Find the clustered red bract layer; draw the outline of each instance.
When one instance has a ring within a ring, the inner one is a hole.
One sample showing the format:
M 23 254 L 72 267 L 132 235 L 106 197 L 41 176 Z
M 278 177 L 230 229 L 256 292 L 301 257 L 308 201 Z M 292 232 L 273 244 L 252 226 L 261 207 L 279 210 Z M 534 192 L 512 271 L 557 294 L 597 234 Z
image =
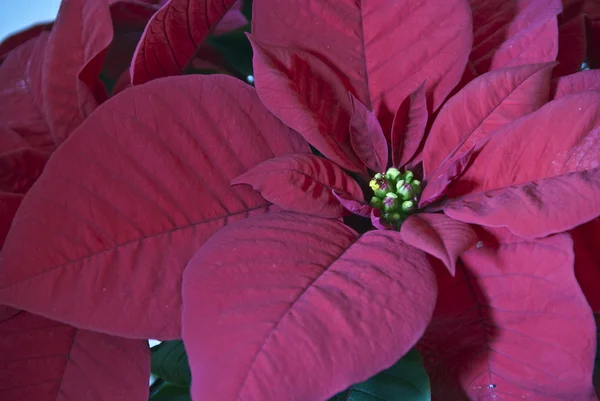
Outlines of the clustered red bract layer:
M 204 0 L 133 1 L 71 0 L 63 2 L 56 22 L 27 30 L 0 44 L 0 359 L 5 382 L 0 391 L 7 400 L 90 399 L 147 400 L 148 338 L 184 340 L 193 377 L 192 399 L 321 401 L 388 368 L 415 346 L 420 350 L 430 379 L 432 400 L 555 399 L 597 400 L 591 379 L 597 342 L 593 312 L 600 313 L 600 259 L 597 254 L 600 226 L 600 75 L 597 70 L 600 11 L 594 1 L 406 0 L 254 1 L 251 35 L 255 88 L 225 75 L 183 75 L 189 66 L 207 66 L 226 73 L 222 59 L 207 57 L 203 42 L 211 33 L 236 29 L 247 22 L 240 12 L 240 2 Z M 370 202 L 369 179 L 392 168 L 413 172 L 424 188 L 417 206 L 395 227 Z M 593 70 L 579 71 L 584 60 Z

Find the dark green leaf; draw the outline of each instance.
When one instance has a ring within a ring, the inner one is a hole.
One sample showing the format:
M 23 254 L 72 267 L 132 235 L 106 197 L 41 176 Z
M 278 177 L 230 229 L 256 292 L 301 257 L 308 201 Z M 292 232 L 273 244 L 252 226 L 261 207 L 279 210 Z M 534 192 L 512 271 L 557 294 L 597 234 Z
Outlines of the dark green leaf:
M 183 386 L 179 386 L 167 383 L 162 385 L 158 391 L 149 399 L 152 401 L 191 401 L 189 387 Z
M 382 372 L 368 380 L 362 383 L 356 384 L 349 389 L 333 397 L 330 401 L 431 401 L 429 378 L 424 369 L 419 355 L 416 350 L 412 350 L 392 367 Z
M 151 373 L 169 383 L 184 386 L 189 386 L 191 382 L 191 375 L 188 363 L 187 355 L 182 341 L 166 341 L 151 349 L 152 354 L 151 365 Z
M 237 72 L 244 77 L 253 75 L 252 60 L 252 49 L 248 40 L 245 34 L 249 29 L 250 25 L 242 28 L 219 35 L 212 36 L 207 39 L 207 43 L 221 55 L 229 67 Z

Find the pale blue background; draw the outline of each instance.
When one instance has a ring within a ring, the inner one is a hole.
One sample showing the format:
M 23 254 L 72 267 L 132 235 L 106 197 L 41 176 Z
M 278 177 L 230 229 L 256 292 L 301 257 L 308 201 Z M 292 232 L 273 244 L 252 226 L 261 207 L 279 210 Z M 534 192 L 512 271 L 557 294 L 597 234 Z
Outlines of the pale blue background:
M 0 41 L 10 35 L 10 34 L 41 22 L 49 22 L 55 19 L 60 4 L 60 0 L 0 0 Z

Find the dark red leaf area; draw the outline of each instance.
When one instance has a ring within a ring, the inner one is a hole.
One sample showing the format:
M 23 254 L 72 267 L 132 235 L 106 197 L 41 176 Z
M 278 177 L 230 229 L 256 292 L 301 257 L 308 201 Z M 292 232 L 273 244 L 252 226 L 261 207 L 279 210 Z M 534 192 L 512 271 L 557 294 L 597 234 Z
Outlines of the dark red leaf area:
M 8 152 L 21 148 L 30 148 L 30 146 L 17 132 L 12 129 L 6 124 L 0 123 L 0 154 Z
M 107 50 L 102 67 L 102 75 L 115 83 L 123 73 L 128 70 L 137 45 L 148 22 L 158 9 L 157 5 L 119 0 L 110 5 L 110 10 L 114 35 L 113 39 Z
M 104 400 L 127 401 L 146 399 L 148 391 L 147 386 L 150 367 L 150 358 L 147 342 L 143 340 L 129 340 L 78 329 L 24 312 L 20 312 L 5 320 L 0 321 L 0 393 L 3 401 Z
M 7 306 L 1 305 L 0 306 L 0 322 L 4 320 L 8 319 L 14 316 L 18 313 L 19 313 L 19 310 Z
M 598 68 L 600 65 L 600 52 L 598 49 L 598 45 L 600 38 L 600 3 L 596 0 L 563 0 L 563 4 L 564 8 L 563 12 L 559 17 L 559 40 L 565 43 L 564 49 L 559 49 L 559 61 L 575 68 L 578 60 L 581 67 L 581 62 L 586 61 L 590 68 Z M 563 52 L 571 57 L 567 59 L 560 59 Z
M 568 20 L 563 20 L 559 27 L 559 45 L 557 59 L 560 64 L 553 70 L 553 76 L 558 77 L 578 72 L 586 58 L 587 43 L 586 32 L 586 20 L 583 14 L 579 14 Z
M 477 246 L 463 255 L 455 279 L 444 273 L 438 275 L 439 289 L 438 303 L 431 323 L 420 344 L 426 368 L 432 381 L 433 400 L 534 400 L 538 401 L 565 400 L 596 400 L 591 380 L 596 346 L 594 318 L 574 276 L 572 242 L 567 234 L 561 234 L 537 240 L 524 240 L 511 234 L 506 230 L 478 230 L 479 242 Z
M 600 218 L 597 218 L 570 231 L 574 243 L 575 261 L 575 273 L 581 287 L 592 309 L 596 313 L 600 313 Z
M 164 79 L 126 90 L 107 102 L 87 119 L 53 155 L 40 178 L 30 191 L 18 211 L 0 257 L 0 302 L 87 329 L 140 338 L 176 338 L 180 337 L 181 274 L 189 259 L 208 237 L 227 224 L 269 210 L 269 203 L 249 188 L 231 187 L 230 180 L 265 160 L 288 153 L 309 151 L 305 142 L 266 110 L 251 87 L 230 77 L 197 75 Z
M 39 151 L 32 149 L 23 148 L 0 155 L 0 191 L 21 194 L 26 193 L 40 175 L 49 156 L 48 153 Z
M 9 231 L 15 214 L 20 205 L 24 195 L 14 193 L 0 192 L 0 249 L 2 249 L 6 236 Z

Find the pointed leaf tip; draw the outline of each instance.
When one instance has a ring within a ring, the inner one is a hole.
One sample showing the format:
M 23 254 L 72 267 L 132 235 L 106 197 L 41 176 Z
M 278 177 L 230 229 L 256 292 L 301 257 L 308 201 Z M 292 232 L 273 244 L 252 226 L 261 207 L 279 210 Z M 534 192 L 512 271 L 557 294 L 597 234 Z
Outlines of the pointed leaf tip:
M 393 166 L 399 168 L 407 164 L 415 155 L 422 144 L 428 120 L 428 114 L 425 89 L 428 80 L 426 80 L 408 96 L 404 100 L 395 112 L 394 119 L 392 124 L 391 139 Z
M 556 63 L 537 64 L 503 68 L 485 74 L 472 81 L 445 104 L 436 118 L 424 147 L 424 175 L 428 180 L 447 158 L 470 148 L 475 141 L 482 139 L 497 129 L 538 109 L 548 101 L 552 68 Z
M 360 172 L 364 170 L 364 166 L 351 147 L 348 128 L 352 110 L 347 88 L 338 74 L 319 58 L 305 51 L 292 48 L 278 47 L 259 42 L 254 36 L 247 34 L 254 50 L 253 59 L 255 86 L 260 99 L 267 108 L 285 124 L 299 133 L 312 145 L 330 160 L 351 171 Z
M 597 217 L 600 213 L 600 147 L 600 92 L 586 91 L 558 99 L 548 103 L 538 110 L 495 131 L 487 137 L 488 141 L 475 156 L 464 174 L 449 187 L 448 198 L 444 205 L 444 212 L 451 217 L 469 223 L 498 227 L 506 227 L 522 237 L 537 238 L 572 229 Z
M 452 219 L 442 214 L 420 213 L 408 217 L 403 223 L 400 231 L 403 241 L 437 258 L 444 263 L 451 275 L 454 276 L 457 262 L 459 257 L 466 251 L 474 246 L 477 241 L 477 236 L 473 230 L 466 224 Z
M 174 75 L 180 75 L 193 57 L 198 47 L 214 29 L 234 4 L 236 0 L 168 0 L 162 7 L 149 21 L 135 51 L 131 65 L 130 72 L 133 85 L 139 85 L 154 79 Z
M 231 184 L 249 184 L 260 193 L 263 198 L 284 210 L 331 218 L 340 217 L 345 214 L 345 209 L 333 193 L 334 191 L 342 193 L 349 198 L 358 201 L 362 199 L 362 192 L 360 186 L 338 166 L 326 159 L 308 153 L 304 154 L 299 153 L 286 155 L 267 160 L 241 175 L 233 180 Z
M 348 93 L 352 106 L 352 113 L 349 128 L 351 145 L 355 152 L 365 165 L 373 171 L 380 172 L 384 171 L 387 167 L 388 161 L 388 145 L 382 129 L 375 114 L 367 109 L 365 105 L 350 92 Z

